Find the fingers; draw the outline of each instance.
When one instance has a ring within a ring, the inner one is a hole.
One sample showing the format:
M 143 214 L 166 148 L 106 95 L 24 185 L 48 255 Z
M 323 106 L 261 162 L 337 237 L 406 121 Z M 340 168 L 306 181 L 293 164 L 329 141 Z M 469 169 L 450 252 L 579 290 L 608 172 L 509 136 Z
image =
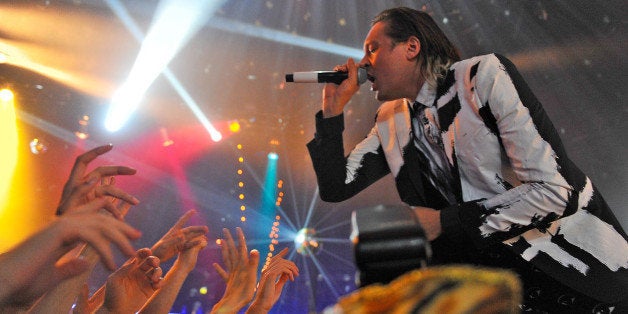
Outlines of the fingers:
M 100 146 L 80 155 L 76 158 L 75 163 L 71 171 L 70 176 L 65 186 L 71 189 L 82 180 L 83 180 L 85 171 L 89 163 L 95 159 L 99 156 L 108 152 L 114 147 L 111 143 L 106 145 Z
M 145 248 L 138 251 L 138 258 L 141 258 L 141 256 L 145 256 L 141 261 L 139 267 L 140 270 L 143 271 L 151 286 L 152 290 L 157 290 L 162 285 L 163 275 L 163 271 L 160 265 L 160 260 L 158 257 L 150 255 L 151 253 L 150 249 Z M 148 257 L 144 255 L 149 254 Z
M 227 272 L 217 263 L 213 263 L 212 265 L 218 273 L 221 278 L 226 282 L 228 281 L 229 276 Z
M 153 268 L 146 272 L 147 279 L 148 278 L 152 285 L 153 284 L 158 283 L 163 277 L 163 271 L 161 267 L 158 266 Z
M 87 180 L 69 190 L 70 191 L 64 191 L 64 196 L 57 210 L 57 215 L 60 215 L 77 206 L 81 205 L 83 199 L 96 187 L 97 181 L 96 179 L 90 179 L 92 180 Z
M 181 229 L 187 222 L 190 218 L 191 217 L 197 213 L 197 211 L 193 209 L 189 210 L 188 210 L 185 214 L 181 216 L 177 222 L 175 223 L 171 229 Z
M 299 270 L 295 263 L 289 260 L 282 258 L 289 252 L 288 248 L 285 248 L 276 255 L 271 258 L 270 262 L 267 267 L 262 272 L 269 275 L 269 276 L 286 275 L 290 278 L 291 281 L 294 281 L 295 276 L 299 276 Z
M 69 178 L 65 184 L 63 190 L 60 204 L 57 210 L 57 215 L 62 214 L 88 201 L 100 196 L 109 196 L 114 199 L 118 199 L 136 206 L 140 202 L 136 198 L 113 185 L 115 181 L 114 175 L 131 175 L 136 173 L 135 169 L 123 166 L 102 166 L 97 168 L 86 175 L 85 174 L 88 164 L 99 156 L 111 150 L 113 146 L 110 144 L 97 147 L 77 157 Z M 108 205 L 104 207 L 113 214 L 116 218 L 120 218 L 125 214 L 118 210 L 112 205 Z M 100 180 L 100 186 L 95 185 Z
M 135 255 L 135 251 L 131 245 L 130 241 L 138 238 L 142 235 L 139 231 L 128 225 L 111 217 L 93 212 L 89 212 L 85 214 L 67 215 L 59 221 L 63 243 L 73 243 L 78 240 L 86 242 L 96 250 L 106 267 L 112 270 L 116 269 L 112 253 L 110 248 L 110 244 L 116 245 L 125 255 L 130 256 Z M 86 204 L 90 206 L 102 207 L 107 200 L 101 198 Z
M 276 257 L 281 257 L 281 258 L 285 256 L 289 251 L 290 250 L 286 247 L 287 248 L 282 249 L 279 253 L 274 256 Z
M 228 272 L 234 269 L 238 259 L 237 254 L 235 248 L 235 243 L 228 229 L 224 228 L 223 231 L 224 238 L 221 242 L 221 251 L 223 255 L 223 262 L 226 264 Z
M 199 236 L 204 235 L 209 231 L 207 226 L 191 226 L 185 228 L 181 230 L 184 235 L 186 240 L 194 239 L 195 238 Z
M 256 250 L 256 249 L 252 249 L 249 255 L 249 263 L 248 263 L 250 267 L 254 267 L 257 268 L 259 262 L 260 256 L 259 251 Z
M 117 175 L 134 175 L 137 171 L 133 168 L 128 167 L 124 166 L 100 166 L 92 171 L 84 177 L 84 180 L 88 180 L 93 178 L 100 179 L 105 177 L 109 177 Z
M 248 250 L 244 234 L 241 228 L 240 227 L 236 227 L 236 231 L 238 238 L 238 244 L 239 254 L 242 258 L 242 256 L 247 256 L 248 252 Z
M 142 248 L 136 251 L 136 257 L 141 261 L 145 259 L 150 256 L 152 252 L 151 251 L 149 248 Z
M 108 185 L 103 185 L 96 187 L 96 197 L 103 196 L 109 196 L 121 200 L 130 204 L 135 205 L 139 204 L 139 200 L 135 197 L 127 193 L 121 189 L 111 184 L 106 184 Z

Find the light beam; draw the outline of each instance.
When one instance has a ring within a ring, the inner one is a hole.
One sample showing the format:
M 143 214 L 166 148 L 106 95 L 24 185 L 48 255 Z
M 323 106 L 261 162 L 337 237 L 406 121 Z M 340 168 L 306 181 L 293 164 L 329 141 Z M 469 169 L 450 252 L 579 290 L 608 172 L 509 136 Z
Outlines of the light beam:
M 205 1 L 201 0 L 187 1 L 163 0 L 158 7 L 151 27 L 143 41 L 140 51 L 125 83 L 113 95 L 111 105 L 104 126 L 113 133 L 121 128 L 139 106 L 145 92 L 156 78 L 166 67 L 169 62 L 205 22 L 222 3 L 222 1 Z M 136 28 L 132 28 L 134 35 L 138 36 Z M 113 6 L 119 10 L 120 6 Z M 216 137 L 212 133 L 212 138 Z

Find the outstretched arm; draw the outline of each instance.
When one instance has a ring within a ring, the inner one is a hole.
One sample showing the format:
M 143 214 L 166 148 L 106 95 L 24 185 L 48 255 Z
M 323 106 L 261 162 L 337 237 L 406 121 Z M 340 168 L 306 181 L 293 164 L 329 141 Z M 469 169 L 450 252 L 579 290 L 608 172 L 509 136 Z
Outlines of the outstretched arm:
M 244 235 L 240 228 L 236 228 L 236 232 L 238 236 L 238 246 L 236 250 L 235 243 L 230 233 L 227 229 L 222 229 L 225 237 L 221 242 L 221 248 L 223 259 L 227 269 L 226 271 L 219 265 L 215 263 L 213 265 L 227 285 L 223 296 L 213 308 L 211 313 L 236 313 L 247 304 L 250 302 L 253 297 L 257 280 L 257 269 L 259 261 L 259 252 L 253 249 L 249 254 Z
M 57 215 L 61 215 L 98 197 L 107 196 L 126 202 L 132 205 L 137 205 L 139 202 L 136 198 L 122 190 L 114 186 L 114 181 L 113 176 L 120 175 L 132 175 L 136 173 L 135 169 L 124 166 L 101 166 L 86 174 L 88 165 L 99 156 L 104 154 L 112 150 L 113 146 L 110 144 L 97 147 L 77 157 L 69 177 L 64 186 L 62 193 L 60 202 L 57 208 Z M 116 218 L 122 218 L 124 215 L 113 204 L 106 204 L 105 208 Z M 96 185 L 97 182 L 102 180 L 102 185 Z
M 105 288 L 104 300 L 102 305 L 96 313 L 133 313 L 140 309 L 153 293 L 162 286 L 162 271 L 159 258 L 152 256 L 150 249 L 145 248 L 137 251 L 137 255 L 108 277 Z M 95 300 L 90 301 L 95 303 Z
M 207 246 L 207 238 L 201 235 L 200 240 L 193 247 L 185 249 L 180 253 L 172 268 L 168 272 L 164 279 L 162 288 L 156 291 L 144 305 L 138 313 L 167 313 L 171 308 L 185 280 L 189 274 L 195 267 L 200 250 Z
M 160 282 L 162 273 L 159 264 L 171 258 L 175 255 L 207 242 L 205 235 L 209 229 L 205 226 L 194 226 L 183 228 L 185 224 L 197 211 L 191 210 L 184 214 L 162 238 L 150 249 L 145 249 L 144 254 L 136 258 L 128 265 L 110 276 L 105 287 L 101 289 L 88 301 L 92 304 L 104 303 L 98 312 L 135 312 L 140 309 L 159 287 L 164 285 Z M 148 258 L 149 265 L 146 260 L 138 268 L 138 262 Z M 105 299 L 99 302 L 98 298 Z
M 89 262 L 78 258 L 73 258 L 61 263 L 58 262 L 61 257 L 79 244 L 85 242 L 94 248 L 106 267 L 112 270 L 116 268 L 110 246 L 113 242 L 126 255 L 133 255 L 134 251 L 130 241 L 139 238 L 140 232 L 128 225 L 112 217 L 96 212 L 109 200 L 98 198 L 81 207 L 83 210 L 60 217 L 45 229 L 37 233 L 10 251 L 0 256 L 0 283 L 0 306 L 15 304 L 25 304 L 37 299 L 52 287 L 64 280 L 81 274 L 89 268 Z
M 64 186 L 64 190 L 56 214 L 66 214 L 75 212 L 81 206 L 99 197 L 105 197 L 109 199 L 104 209 L 118 218 L 124 217 L 132 205 L 138 204 L 138 200 L 129 194 L 114 186 L 115 180 L 113 176 L 119 174 L 130 175 L 136 173 L 133 169 L 121 166 L 100 167 L 85 175 L 88 164 L 99 156 L 111 150 L 112 145 L 105 145 L 93 149 L 77 157 L 69 177 Z M 97 252 L 87 244 L 69 252 L 61 261 L 78 257 L 88 263 L 87 270 L 79 275 L 61 282 L 45 294 L 28 312 L 32 313 L 69 312 L 75 298 L 80 294 L 92 271 L 99 260 Z
M 257 292 L 253 301 L 245 313 L 249 314 L 268 313 L 270 310 L 278 300 L 282 292 L 283 287 L 288 280 L 294 281 L 294 278 L 299 275 L 299 270 L 294 262 L 284 259 L 285 255 L 289 252 L 287 247 L 279 253 L 271 258 L 271 260 L 267 267 L 263 269 L 260 281 L 258 285 Z
M 197 214 L 196 210 L 189 210 L 184 214 L 162 238 L 155 243 L 151 249 L 154 255 L 158 257 L 162 262 L 166 262 L 181 252 L 197 245 L 208 231 L 208 226 L 195 226 L 183 227 L 193 215 Z

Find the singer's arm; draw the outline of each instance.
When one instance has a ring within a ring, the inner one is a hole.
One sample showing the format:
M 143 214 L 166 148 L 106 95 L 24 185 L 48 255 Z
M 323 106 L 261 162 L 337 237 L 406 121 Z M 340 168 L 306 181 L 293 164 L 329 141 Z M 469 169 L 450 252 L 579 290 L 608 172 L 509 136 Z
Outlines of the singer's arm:
M 377 136 L 377 131 L 375 126 L 365 139 L 355 147 L 347 158 L 345 158 L 344 151 L 342 133 L 344 129 L 344 114 L 329 118 L 323 118 L 323 114 L 320 110 L 316 116 L 316 131 L 315 138 L 307 144 L 317 178 L 321 199 L 330 202 L 339 202 L 347 199 L 355 195 L 390 172 Z

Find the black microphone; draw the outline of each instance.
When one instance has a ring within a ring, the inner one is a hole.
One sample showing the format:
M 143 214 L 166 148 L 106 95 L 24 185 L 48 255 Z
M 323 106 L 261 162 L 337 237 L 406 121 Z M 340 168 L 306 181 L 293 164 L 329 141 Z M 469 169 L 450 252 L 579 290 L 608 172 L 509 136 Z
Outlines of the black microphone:
M 348 72 L 330 71 L 310 71 L 308 72 L 295 72 L 291 74 L 286 74 L 285 77 L 286 82 L 303 83 L 330 83 L 341 84 L 341 82 L 348 78 Z M 365 83 L 367 80 L 367 72 L 366 68 L 360 67 L 358 69 L 358 85 Z

